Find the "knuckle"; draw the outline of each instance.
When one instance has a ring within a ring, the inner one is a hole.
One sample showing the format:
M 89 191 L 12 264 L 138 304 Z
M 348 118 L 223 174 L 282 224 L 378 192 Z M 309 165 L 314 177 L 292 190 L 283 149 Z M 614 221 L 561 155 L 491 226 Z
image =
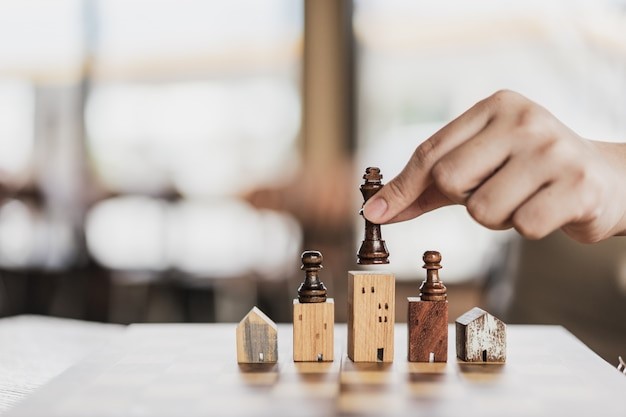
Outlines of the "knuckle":
M 526 141 L 531 142 L 534 149 L 532 152 L 537 159 L 548 164 L 555 170 L 570 170 L 573 164 L 578 163 L 572 161 L 579 161 L 578 156 L 567 141 L 562 140 L 557 136 L 545 131 L 541 131 L 540 127 L 531 132 L 528 128 L 525 133 Z
M 578 195 L 578 204 L 579 212 L 577 218 L 580 219 L 592 220 L 598 217 L 595 208 L 596 194 L 595 190 L 591 187 L 587 187 L 584 183 L 587 181 L 584 179 L 577 179 L 582 183 L 581 187 L 581 191 Z
M 418 146 L 414 152 L 412 160 L 414 164 L 416 164 L 418 168 L 425 166 L 430 162 L 435 151 L 436 146 L 432 139 L 423 142 Z
M 471 217 L 475 219 L 479 223 L 487 227 L 492 228 L 493 225 L 492 222 L 493 217 L 490 217 L 486 205 L 486 201 L 478 195 L 474 194 L 466 201 L 466 208 Z
M 602 213 L 601 201 L 606 201 L 606 197 L 610 192 L 607 185 L 599 175 L 598 171 L 585 164 L 576 167 L 571 175 L 578 202 L 578 210 L 576 218 L 580 220 L 590 221 L 594 221 L 600 218 Z
M 598 232 L 594 231 L 589 231 L 581 236 L 579 240 L 579 242 L 588 244 L 592 244 L 597 243 L 603 240 L 603 236 Z
M 541 231 L 539 228 L 535 227 L 531 227 L 527 225 L 526 225 L 522 227 L 515 227 L 518 232 L 524 237 L 527 239 L 532 240 L 539 240 L 546 236 L 548 234 L 546 233 Z
M 563 227 L 563 231 L 569 236 L 573 239 L 581 243 L 588 244 L 598 243 L 604 239 L 605 235 L 599 230 L 590 226 L 588 223 L 580 223 L 578 224 L 573 224 L 567 225 Z
M 386 185 L 386 189 L 388 193 L 392 198 L 393 200 L 405 203 L 409 202 L 410 198 L 408 191 L 406 188 L 404 179 L 400 175 L 391 181 Z
M 513 215 L 512 222 L 513 226 L 518 233 L 524 237 L 531 240 L 538 240 L 546 236 L 550 232 L 545 230 L 539 225 L 537 221 L 534 221 L 523 213 L 517 212 Z
M 442 159 L 434 165 L 431 173 L 434 181 L 437 186 L 444 194 L 457 200 L 463 196 L 464 192 L 460 176 L 456 174 L 454 168 L 450 162 L 445 159 Z
M 545 143 L 548 148 L 553 145 L 557 145 L 561 143 L 556 138 L 553 127 L 553 121 L 546 111 L 535 106 L 528 105 L 523 107 L 517 114 L 516 124 L 516 128 L 522 137 L 527 141 L 535 141 L 541 143 Z
M 470 196 L 466 203 L 466 208 L 471 217 L 479 223 L 488 228 L 494 230 L 498 230 L 505 229 L 507 217 L 500 213 L 498 209 L 491 204 L 490 204 L 489 200 L 482 195 L 480 190 Z
M 520 94 L 508 89 L 499 89 L 492 95 L 493 99 L 501 101 L 507 101 L 521 97 Z
M 509 106 L 515 102 L 521 100 L 519 99 L 523 97 L 521 95 L 511 90 L 505 89 L 500 89 L 484 100 L 484 103 L 490 107 L 497 108 L 495 109 L 506 107 L 504 106 Z
M 601 218 L 601 214 L 602 210 L 600 204 L 597 202 L 601 199 L 600 196 L 600 192 L 592 187 L 586 187 L 580 194 L 580 210 L 581 212 L 579 218 L 588 221 L 596 221 Z
M 518 112 L 516 120 L 516 124 L 518 128 L 528 131 L 532 133 L 538 131 L 538 127 L 542 125 L 542 120 L 544 117 L 536 108 L 529 106 L 525 106 Z

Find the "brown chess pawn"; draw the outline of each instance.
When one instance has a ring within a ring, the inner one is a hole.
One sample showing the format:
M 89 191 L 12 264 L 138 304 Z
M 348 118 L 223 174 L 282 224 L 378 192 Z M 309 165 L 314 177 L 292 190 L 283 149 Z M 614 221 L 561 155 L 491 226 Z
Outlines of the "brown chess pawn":
M 358 259 L 357 264 L 385 264 L 389 263 L 389 253 L 386 247 L 385 242 L 382 238 L 380 225 L 371 222 L 365 218 L 365 236 L 357 255 Z M 359 187 L 364 199 L 364 204 L 383 187 L 382 180 L 383 176 L 380 173 L 380 169 L 376 167 L 368 167 L 363 175 L 364 183 Z M 359 214 L 363 215 L 362 210 Z
M 323 255 L 317 251 L 304 251 L 301 256 L 302 264 L 301 269 L 305 271 L 305 278 L 298 290 L 298 298 L 293 300 L 293 358 L 295 362 L 308 361 L 333 361 L 334 355 L 334 298 L 327 298 L 327 289 L 319 279 L 318 273 L 322 266 Z
M 427 277 L 420 287 L 420 298 L 424 301 L 441 301 L 447 299 L 447 290 L 444 284 L 439 280 L 439 271 L 442 267 L 440 263 L 442 258 L 440 253 L 436 251 L 428 251 L 424 253 L 423 258 L 424 263 L 423 268 L 427 270 Z
M 323 283 L 319 280 L 318 271 L 323 268 L 322 263 L 323 259 L 322 254 L 318 251 L 304 251 L 301 256 L 302 264 L 301 269 L 305 271 L 305 278 L 298 289 L 298 298 L 300 303 L 321 303 L 326 301 L 327 295 L 327 290 Z
M 424 263 L 423 268 L 427 270 L 426 278 L 420 287 L 420 297 L 408 297 L 408 361 L 413 362 L 446 362 L 448 347 L 448 312 L 447 289 L 439 278 L 439 271 L 442 267 L 440 263 L 442 258 L 440 253 L 435 251 L 426 251 L 423 256 Z

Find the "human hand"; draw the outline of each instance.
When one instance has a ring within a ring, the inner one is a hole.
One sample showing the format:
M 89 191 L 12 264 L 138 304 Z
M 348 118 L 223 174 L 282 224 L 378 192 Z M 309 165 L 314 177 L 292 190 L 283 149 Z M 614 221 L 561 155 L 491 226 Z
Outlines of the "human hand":
M 364 205 L 364 216 L 373 223 L 389 223 L 407 220 L 440 207 L 452 204 L 463 204 L 477 222 L 491 229 L 505 229 L 513 227 L 526 238 L 539 239 L 559 228 L 578 241 L 592 243 L 619 234 L 626 234 L 626 145 L 585 140 L 565 126 L 544 108 L 515 92 L 503 90 L 481 101 L 418 146 L 404 169 Z

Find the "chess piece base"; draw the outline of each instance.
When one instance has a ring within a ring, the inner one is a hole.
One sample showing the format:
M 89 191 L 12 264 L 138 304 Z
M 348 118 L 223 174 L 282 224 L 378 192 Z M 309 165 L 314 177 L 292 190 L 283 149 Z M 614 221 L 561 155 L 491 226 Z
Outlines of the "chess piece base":
M 362 243 L 357 255 L 357 264 L 388 264 L 389 262 L 388 258 L 389 254 L 384 240 L 364 240 Z

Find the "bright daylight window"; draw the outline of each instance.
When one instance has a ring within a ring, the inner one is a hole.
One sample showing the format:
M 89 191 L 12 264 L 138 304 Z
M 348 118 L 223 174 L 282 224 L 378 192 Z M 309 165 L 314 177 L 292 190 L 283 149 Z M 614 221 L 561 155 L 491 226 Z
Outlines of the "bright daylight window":
M 93 38 L 94 62 L 94 82 L 86 109 L 87 141 L 99 182 L 108 189 L 122 195 L 103 202 L 95 207 L 88 218 L 87 233 L 89 247 L 100 261 L 111 268 L 134 269 L 159 269 L 177 267 L 188 273 L 216 277 L 232 276 L 251 271 L 279 278 L 281 265 L 290 266 L 299 249 L 300 228 L 290 216 L 256 211 L 237 197 L 254 187 L 284 181 L 296 167 L 299 159 L 296 140 L 300 129 L 301 102 L 299 84 L 303 30 L 302 3 L 288 0 L 186 1 L 184 8 L 177 0 L 108 0 L 98 2 L 94 15 L 98 18 Z M 274 245 L 276 258 L 258 262 L 265 247 Z M 182 197 L 175 202 L 166 202 L 159 197 L 175 194 Z
M 468 2 L 460 0 L 394 1 L 359 0 L 355 2 L 354 31 L 357 43 L 358 61 L 359 166 L 377 163 L 388 180 L 397 174 L 418 144 L 479 100 L 502 88 L 518 91 L 546 107 L 565 123 L 584 137 L 622 141 L 626 138 L 626 1 L 541 1 L 507 2 L 484 0 Z M 484 274 L 489 264 L 490 249 L 508 234 L 488 231 L 473 222 L 462 207 L 451 207 L 428 214 L 415 221 L 385 227 L 383 233 L 393 257 L 394 267 L 400 277 L 414 277 L 420 253 L 429 248 L 443 252 L 446 281 L 451 282 L 474 278 Z

